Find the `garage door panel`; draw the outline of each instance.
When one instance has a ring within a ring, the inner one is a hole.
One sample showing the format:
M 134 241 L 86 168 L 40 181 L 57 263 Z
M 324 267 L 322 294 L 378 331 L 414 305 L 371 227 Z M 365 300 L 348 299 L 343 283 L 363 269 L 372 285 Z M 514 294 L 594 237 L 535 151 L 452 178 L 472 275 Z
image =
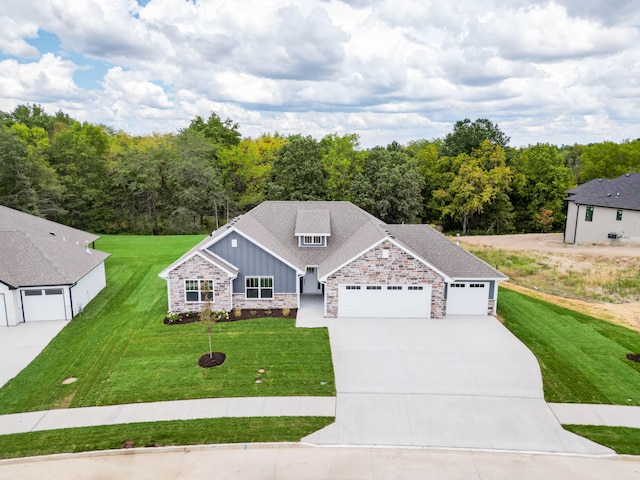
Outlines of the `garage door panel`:
M 338 316 L 343 317 L 412 317 L 429 318 L 431 309 L 431 285 L 339 285 L 339 301 Z
M 458 282 L 449 284 L 447 296 L 447 315 L 487 315 L 488 308 L 489 286 L 489 282 Z
M 61 320 L 66 320 L 64 296 L 62 288 L 50 288 L 48 289 L 31 289 L 22 291 L 22 297 L 25 319 L 25 321 L 38 321 Z

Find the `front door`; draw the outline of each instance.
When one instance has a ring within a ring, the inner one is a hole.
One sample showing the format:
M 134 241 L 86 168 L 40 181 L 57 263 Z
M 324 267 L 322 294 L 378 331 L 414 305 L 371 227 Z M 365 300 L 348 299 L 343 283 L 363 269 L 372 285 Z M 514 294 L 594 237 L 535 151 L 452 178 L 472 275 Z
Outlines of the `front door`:
M 321 285 L 318 281 L 317 274 L 317 267 L 307 267 L 306 272 L 303 278 L 302 285 L 302 294 L 321 294 L 322 292 Z

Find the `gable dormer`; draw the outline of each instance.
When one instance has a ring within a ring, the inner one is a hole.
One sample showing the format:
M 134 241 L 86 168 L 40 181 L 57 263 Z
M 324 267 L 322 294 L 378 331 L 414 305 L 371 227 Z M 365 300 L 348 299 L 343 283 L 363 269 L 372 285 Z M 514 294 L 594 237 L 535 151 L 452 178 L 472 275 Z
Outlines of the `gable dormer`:
M 328 242 L 328 238 L 331 234 L 330 223 L 330 210 L 305 210 L 299 209 L 296 216 L 295 235 L 298 240 L 298 246 L 303 247 L 326 247 Z

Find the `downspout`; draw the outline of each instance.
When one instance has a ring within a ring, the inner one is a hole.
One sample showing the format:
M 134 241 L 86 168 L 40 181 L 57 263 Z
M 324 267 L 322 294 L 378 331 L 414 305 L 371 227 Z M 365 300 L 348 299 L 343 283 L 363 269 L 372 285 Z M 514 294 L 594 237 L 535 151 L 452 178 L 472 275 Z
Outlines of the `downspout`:
M 72 294 L 72 288 L 76 286 L 77 284 L 77 282 L 75 283 L 69 287 L 68 292 L 69 290 L 69 295 L 71 311 L 71 319 L 75 318 L 74 317 L 73 297 Z M 66 317 L 66 308 L 65 311 L 65 321 L 67 320 Z
M 572 243 L 576 244 L 577 242 L 577 230 L 579 215 L 579 209 L 580 205 L 578 204 L 576 204 L 577 209 L 576 213 L 576 217 L 574 231 L 574 242 Z
M 23 290 L 19 290 L 20 302 L 21 309 L 22 313 L 23 322 L 20 323 L 26 323 L 26 319 L 24 309 L 23 295 Z

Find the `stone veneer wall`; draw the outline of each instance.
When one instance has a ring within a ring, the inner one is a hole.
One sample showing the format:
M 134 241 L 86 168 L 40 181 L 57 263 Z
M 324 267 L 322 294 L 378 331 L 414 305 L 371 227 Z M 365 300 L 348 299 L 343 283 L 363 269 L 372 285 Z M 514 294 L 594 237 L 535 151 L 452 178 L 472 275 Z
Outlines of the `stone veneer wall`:
M 488 315 L 492 316 L 496 314 L 495 309 L 495 299 L 489 299 L 488 302 Z M 496 289 L 498 288 L 497 283 L 496 281 Z
M 444 279 L 437 273 L 391 242 L 385 241 L 380 245 L 364 254 L 327 278 L 325 290 L 328 317 L 338 317 L 338 284 L 393 284 L 400 285 L 430 284 L 432 287 L 431 318 L 443 318 L 446 312 L 445 285 Z M 389 258 L 383 258 L 383 249 L 389 249 Z
M 198 312 L 202 310 L 203 303 L 187 303 L 185 299 L 185 280 L 193 280 L 197 279 L 202 280 L 208 279 L 213 280 L 214 286 L 214 300 L 212 303 L 212 310 L 215 311 L 221 310 L 226 311 L 230 311 L 232 307 L 230 304 L 231 280 L 227 273 L 197 255 L 196 255 L 179 266 L 169 273 L 169 310 L 173 312 L 186 312 L 191 311 Z
M 247 299 L 244 293 L 233 293 L 233 308 L 251 309 L 298 308 L 298 296 L 294 293 L 275 293 L 273 299 Z

